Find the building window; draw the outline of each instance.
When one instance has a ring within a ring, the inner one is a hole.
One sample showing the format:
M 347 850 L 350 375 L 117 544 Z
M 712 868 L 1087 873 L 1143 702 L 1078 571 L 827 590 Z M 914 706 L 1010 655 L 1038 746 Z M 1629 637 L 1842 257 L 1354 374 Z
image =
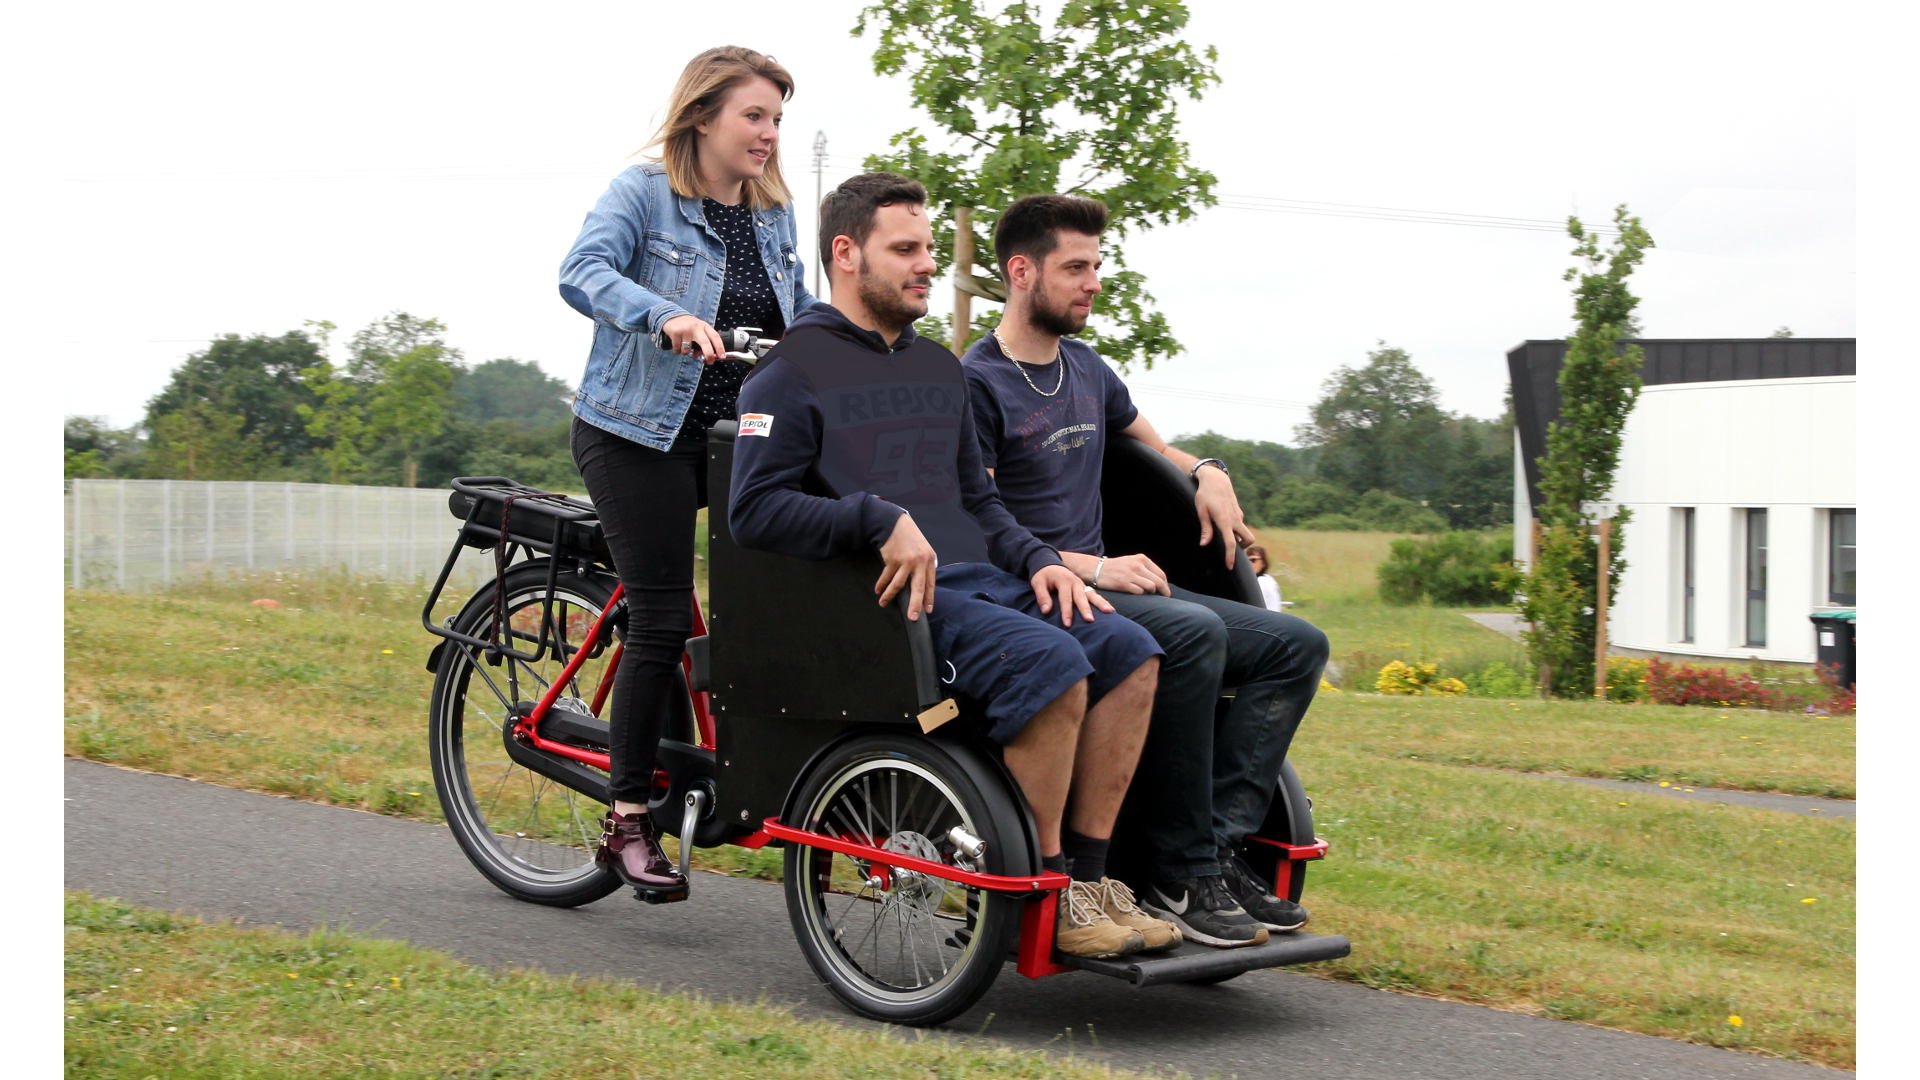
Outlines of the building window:
M 1746 525 L 1745 554 L 1745 644 L 1750 647 L 1766 646 L 1767 603 L 1767 511 L 1763 509 L 1749 509 L 1745 511 Z
M 1855 537 L 1856 511 L 1852 509 L 1829 511 L 1827 597 L 1829 603 L 1852 606 L 1856 603 Z
M 1678 509 L 1676 513 L 1680 544 L 1681 571 L 1680 576 L 1681 591 L 1680 596 L 1681 613 L 1679 641 L 1690 643 L 1695 640 L 1695 594 L 1696 590 L 1695 567 L 1695 509 L 1690 507 Z

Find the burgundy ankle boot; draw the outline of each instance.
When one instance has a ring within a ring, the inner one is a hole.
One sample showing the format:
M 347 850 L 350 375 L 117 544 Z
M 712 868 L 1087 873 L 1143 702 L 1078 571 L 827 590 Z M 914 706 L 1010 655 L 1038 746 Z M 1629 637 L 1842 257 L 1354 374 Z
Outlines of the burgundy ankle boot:
M 642 893 L 685 892 L 687 882 L 661 848 L 659 842 L 660 832 L 651 815 L 646 813 L 621 815 L 610 810 L 603 822 L 603 836 L 595 860 L 611 868 L 623 881 Z

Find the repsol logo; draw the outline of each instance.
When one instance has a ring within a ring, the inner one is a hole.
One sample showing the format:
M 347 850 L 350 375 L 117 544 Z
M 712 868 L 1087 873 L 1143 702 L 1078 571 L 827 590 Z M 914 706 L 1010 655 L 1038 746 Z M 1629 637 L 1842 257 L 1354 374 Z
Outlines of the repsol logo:
M 964 392 L 960 384 L 908 383 L 889 383 L 861 387 L 839 388 L 832 391 L 834 419 L 840 424 L 848 424 L 933 416 L 958 417 L 964 407 Z

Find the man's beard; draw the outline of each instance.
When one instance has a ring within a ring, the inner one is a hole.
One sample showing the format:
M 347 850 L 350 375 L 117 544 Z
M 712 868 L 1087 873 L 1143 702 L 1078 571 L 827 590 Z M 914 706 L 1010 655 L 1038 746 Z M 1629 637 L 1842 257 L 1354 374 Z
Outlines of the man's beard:
M 863 263 L 858 280 L 859 296 L 869 315 L 883 326 L 905 328 L 927 312 L 928 306 L 924 298 L 917 301 L 908 299 L 902 291 L 907 284 L 931 283 L 917 279 L 907 279 L 894 284 L 885 283 Z
M 1072 336 L 1083 330 L 1088 316 L 1074 312 L 1071 301 L 1056 307 L 1051 306 L 1051 299 L 1046 288 L 1045 277 L 1038 279 L 1033 301 L 1028 307 L 1028 321 L 1035 328 L 1056 337 Z

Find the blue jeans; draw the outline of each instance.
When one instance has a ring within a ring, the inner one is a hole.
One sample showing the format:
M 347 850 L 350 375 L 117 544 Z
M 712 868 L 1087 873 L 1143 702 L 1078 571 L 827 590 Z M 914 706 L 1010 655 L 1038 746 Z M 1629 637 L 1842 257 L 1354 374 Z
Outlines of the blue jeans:
M 1125 827 L 1139 830 L 1150 849 L 1149 870 L 1157 878 L 1191 878 L 1221 873 L 1220 859 L 1263 823 L 1288 747 L 1317 690 L 1329 652 L 1326 634 L 1299 617 L 1173 587 L 1171 597 L 1102 591 L 1117 611 L 1146 629 L 1165 650 L 1150 726 L 1125 813 Z M 1234 690 L 1233 702 L 1223 711 L 1217 708 L 1222 689 Z

